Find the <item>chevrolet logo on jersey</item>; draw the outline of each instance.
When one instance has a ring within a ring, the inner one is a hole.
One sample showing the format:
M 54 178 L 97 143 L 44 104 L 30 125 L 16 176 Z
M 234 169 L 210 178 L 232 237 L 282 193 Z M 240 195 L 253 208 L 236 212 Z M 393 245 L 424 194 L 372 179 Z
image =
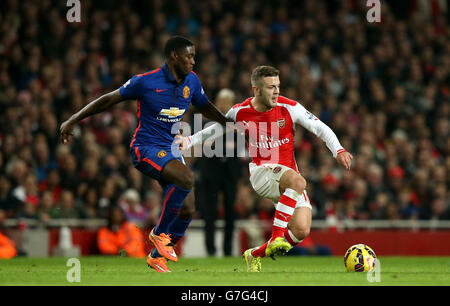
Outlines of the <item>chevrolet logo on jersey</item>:
M 180 109 L 177 107 L 170 107 L 170 109 L 162 109 L 159 114 L 162 115 L 168 116 L 170 118 L 174 118 L 183 115 L 185 111 L 185 109 Z

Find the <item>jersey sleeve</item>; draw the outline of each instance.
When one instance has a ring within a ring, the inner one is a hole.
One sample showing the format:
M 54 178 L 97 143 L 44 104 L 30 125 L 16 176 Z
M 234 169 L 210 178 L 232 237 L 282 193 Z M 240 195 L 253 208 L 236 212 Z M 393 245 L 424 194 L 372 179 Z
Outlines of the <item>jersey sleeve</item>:
M 208 101 L 208 98 L 204 91 L 200 81 L 196 75 L 194 73 L 194 83 L 195 85 L 193 94 L 191 102 L 195 107 L 201 107 L 205 105 Z
M 324 123 L 300 104 L 298 102 L 296 105 L 291 107 L 290 112 L 292 118 L 294 122 L 301 125 L 308 130 L 323 140 L 326 144 L 328 148 L 332 153 L 335 158 L 340 153 L 344 152 L 345 150 L 341 145 L 337 137 L 333 131 Z
M 190 136 L 186 137 L 187 143 L 189 148 L 197 144 L 202 143 L 205 139 L 215 140 L 227 132 L 227 128 L 223 128 L 222 125 L 217 122 Z M 225 116 L 228 119 L 235 121 L 237 111 L 234 111 L 232 107 Z
M 225 117 L 228 119 L 234 121 L 232 122 L 236 122 L 236 120 L 238 109 L 234 108 L 232 108 L 226 113 Z
M 137 76 L 134 76 L 130 79 L 119 88 L 120 94 L 124 100 L 129 100 L 140 99 L 142 94 L 141 93 L 141 82 L 140 80 L 141 78 Z

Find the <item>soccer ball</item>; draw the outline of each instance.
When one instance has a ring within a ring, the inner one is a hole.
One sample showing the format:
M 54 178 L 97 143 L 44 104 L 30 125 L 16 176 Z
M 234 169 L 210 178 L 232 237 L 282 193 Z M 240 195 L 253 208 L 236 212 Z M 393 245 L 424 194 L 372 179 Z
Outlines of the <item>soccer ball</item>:
M 344 263 L 347 271 L 354 272 L 370 272 L 375 267 L 376 261 L 376 256 L 373 250 L 368 246 L 364 244 L 357 244 L 350 247 L 347 251 L 344 257 Z

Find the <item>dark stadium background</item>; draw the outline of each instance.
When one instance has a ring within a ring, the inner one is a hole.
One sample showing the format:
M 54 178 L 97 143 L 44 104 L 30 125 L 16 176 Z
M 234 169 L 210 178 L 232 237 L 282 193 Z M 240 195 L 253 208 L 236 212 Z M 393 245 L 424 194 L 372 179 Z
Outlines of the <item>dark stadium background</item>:
M 450 39 L 450 2 L 442 0 L 381 1 L 381 23 L 368 23 L 366 1 L 97 1 L 81 1 L 81 23 L 68 23 L 66 1 L 3 0 L 0 4 L 0 229 L 14 240 L 21 255 L 52 255 L 57 244 L 61 226 L 68 225 L 72 230 L 73 243 L 85 254 L 97 253 L 95 238 L 98 227 L 104 225 L 108 208 L 123 203 L 125 191 L 132 189 L 140 195 L 141 213 L 134 217 L 145 233 L 158 220 L 162 191 L 157 183 L 144 177 L 132 167 L 128 151 L 129 141 L 136 127 L 136 102 L 132 101 L 115 106 L 112 110 L 84 120 L 78 127 L 75 140 L 69 145 L 59 143 L 59 126 L 69 116 L 95 98 L 120 86 L 132 76 L 160 66 L 163 62 L 162 47 L 169 36 L 177 34 L 189 37 L 196 45 L 196 71 L 211 101 L 222 87 L 233 89 L 238 103 L 252 94 L 249 79 L 252 68 L 263 63 L 275 66 L 281 70 L 281 94 L 297 100 L 334 130 L 344 147 L 354 155 L 353 169 L 349 172 L 338 167 L 325 145 L 313 135 L 300 127 L 296 134 L 296 156 L 299 167 L 308 182 L 308 193 L 313 203 L 313 229 L 310 243 L 330 248 L 333 254 L 341 255 L 350 244 L 365 242 L 382 254 L 426 254 L 449 255 L 450 223 Z M 247 160 L 242 159 L 244 173 L 239 182 L 235 206 L 237 218 L 235 255 L 256 241 L 264 241 L 265 230 L 273 212 L 271 203 L 258 197 L 251 188 L 246 171 Z M 187 236 L 195 237 L 182 250 L 189 253 L 188 246 L 197 245 L 202 248 L 202 207 L 198 211 Z M 187 162 L 195 171 L 197 159 L 189 158 Z M 191 109 L 183 120 L 192 122 Z

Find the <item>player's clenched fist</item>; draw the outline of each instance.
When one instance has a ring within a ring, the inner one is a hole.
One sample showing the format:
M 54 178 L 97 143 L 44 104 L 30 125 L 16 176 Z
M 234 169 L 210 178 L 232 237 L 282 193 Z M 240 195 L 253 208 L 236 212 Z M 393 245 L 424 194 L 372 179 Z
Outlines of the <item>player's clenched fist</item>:
M 336 158 L 337 162 L 342 165 L 348 170 L 350 170 L 351 164 L 353 157 L 349 152 L 343 152 L 339 154 L 338 154 Z
M 62 143 L 64 144 L 68 143 L 70 139 L 73 135 L 73 125 L 71 122 L 67 121 L 66 121 L 62 123 L 60 129 L 60 138 Z
M 188 138 L 189 137 L 184 137 L 179 134 L 177 136 L 176 134 L 174 141 L 175 145 L 178 145 L 180 150 L 182 151 L 186 150 L 190 148 L 189 144 L 190 142 Z

